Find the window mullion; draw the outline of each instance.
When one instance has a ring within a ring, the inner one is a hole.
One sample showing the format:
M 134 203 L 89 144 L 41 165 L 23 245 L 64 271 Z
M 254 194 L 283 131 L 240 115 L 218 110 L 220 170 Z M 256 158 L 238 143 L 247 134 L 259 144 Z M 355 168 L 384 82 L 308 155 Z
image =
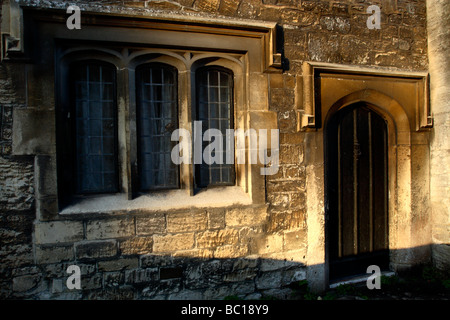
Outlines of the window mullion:
M 127 194 L 129 200 L 133 199 L 136 195 L 136 186 L 135 188 L 137 158 L 136 155 L 136 135 L 135 131 L 136 125 L 135 95 L 134 88 L 134 70 L 127 68 L 118 69 L 117 85 L 118 117 L 118 143 L 120 178 L 122 191 Z

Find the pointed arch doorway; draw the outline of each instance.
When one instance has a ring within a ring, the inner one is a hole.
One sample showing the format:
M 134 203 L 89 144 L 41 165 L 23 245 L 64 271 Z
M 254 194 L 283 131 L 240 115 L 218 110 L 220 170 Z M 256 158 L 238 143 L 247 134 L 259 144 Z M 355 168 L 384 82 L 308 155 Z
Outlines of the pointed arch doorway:
M 326 194 L 327 228 L 329 267 L 329 280 L 333 281 L 358 274 L 366 274 L 368 265 L 378 265 L 382 270 L 389 268 L 388 183 L 388 157 L 387 126 L 385 119 L 373 110 L 368 103 L 358 102 L 336 112 L 327 123 L 325 134 Z

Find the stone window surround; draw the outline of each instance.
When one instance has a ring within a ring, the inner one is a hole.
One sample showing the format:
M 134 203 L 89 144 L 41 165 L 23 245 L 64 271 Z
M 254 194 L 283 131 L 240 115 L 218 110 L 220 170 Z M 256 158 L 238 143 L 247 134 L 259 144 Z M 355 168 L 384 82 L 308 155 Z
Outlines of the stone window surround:
M 297 106 L 298 131 L 305 131 L 305 148 L 310 151 L 306 154 L 307 223 L 308 227 L 307 244 L 308 242 L 307 257 L 308 265 L 307 278 L 312 288 L 318 291 L 328 288 L 327 217 L 325 183 L 325 141 L 327 121 L 338 111 L 357 102 L 364 102 L 386 120 L 388 128 L 388 203 L 390 268 L 396 271 L 426 261 L 429 254 L 431 240 L 430 236 L 429 175 L 428 169 L 429 157 L 429 136 L 433 121 L 432 115 L 428 102 L 428 73 L 376 68 L 349 66 L 315 62 L 304 62 L 303 67 L 302 105 Z
M 69 64 L 75 61 L 91 60 L 107 62 L 115 66 L 117 74 L 118 128 L 119 175 L 121 193 L 128 195 L 128 199 L 132 200 L 139 196 L 137 188 L 137 176 L 129 173 L 137 172 L 136 98 L 135 69 L 147 63 L 160 63 L 169 65 L 177 69 L 178 79 L 178 119 L 179 127 L 188 130 L 193 138 L 192 127 L 193 115 L 196 87 L 194 75 L 197 69 L 206 66 L 219 66 L 227 68 L 233 72 L 235 85 L 235 113 L 234 118 L 238 120 L 242 118 L 242 93 L 245 89 L 243 85 L 243 64 L 239 62 L 240 55 L 211 53 L 174 50 L 158 48 L 131 48 L 127 47 L 116 50 L 107 47 L 89 46 L 82 46 L 63 50 L 57 66 L 57 82 L 59 86 L 58 90 L 62 105 L 70 104 L 63 99 L 69 96 L 67 89 L 67 71 Z M 180 164 L 181 189 L 194 197 L 193 166 L 192 160 L 190 164 Z M 238 166 L 238 183 L 245 191 L 245 166 Z M 88 202 L 95 206 L 95 197 L 80 197 L 84 203 Z M 242 121 L 236 123 L 237 128 L 243 126 Z M 116 210 L 127 208 L 118 205 Z M 101 199 L 112 199 L 102 195 Z M 170 194 L 175 195 L 180 193 L 172 192 Z M 159 191 L 168 194 L 168 191 Z M 77 205 L 72 209 L 77 210 Z M 122 202 L 116 200 L 116 204 Z M 177 202 L 176 196 L 173 201 Z M 65 213 L 71 210 L 64 210 Z
M 260 88 L 269 86 L 266 73 L 281 71 L 280 55 L 276 53 L 275 40 L 276 24 L 244 21 L 216 20 L 178 16 L 166 16 L 138 17 L 109 15 L 87 12 L 82 12 L 81 30 L 67 30 L 65 23 L 68 15 L 60 10 L 41 11 L 22 7 L 24 27 L 23 44 L 23 53 L 11 58 L 27 62 L 24 90 L 28 107 L 14 110 L 13 155 L 35 155 L 36 199 L 37 218 L 41 220 L 58 219 L 59 214 L 63 212 L 59 198 L 57 183 L 58 177 L 56 132 L 57 124 L 56 108 L 61 102 L 62 83 L 59 79 L 67 61 L 85 58 L 88 51 L 96 53 L 89 58 L 96 57 L 109 62 L 114 61 L 118 69 L 118 91 L 125 91 L 134 81 L 133 71 L 137 65 L 151 61 L 168 63 L 178 68 L 179 76 L 179 92 L 186 92 L 186 95 L 179 94 L 180 126 L 191 131 L 191 104 L 194 93 L 190 73 L 199 66 L 217 65 L 233 70 L 235 85 L 235 127 L 244 129 L 253 128 L 277 129 L 277 115 L 268 110 L 268 91 Z M 259 174 L 260 165 L 243 164 L 238 166 L 236 179 L 238 188 L 230 187 L 227 193 L 238 195 L 236 200 L 229 196 L 229 203 L 222 202 L 222 206 L 237 204 L 265 204 L 265 177 Z M 134 152 L 131 145 L 134 123 L 127 118 L 128 108 L 133 107 L 132 96 L 119 95 L 119 133 L 131 132 L 129 136 L 124 135 L 118 139 L 126 151 L 121 154 L 130 157 Z M 192 196 L 192 166 L 186 164 L 182 169 L 182 189 Z M 128 198 L 133 198 L 133 186 L 129 179 L 123 179 L 121 185 Z M 129 177 L 130 165 L 134 162 L 121 160 L 122 177 Z M 73 208 L 75 212 L 89 213 L 92 208 L 84 206 Z M 111 203 L 122 203 L 123 193 Z M 108 46 L 122 47 L 122 50 L 111 50 Z M 129 205 L 115 210 L 129 210 Z M 149 203 L 150 197 L 138 203 Z M 49 70 L 48 65 L 54 65 L 56 70 Z M 178 198 L 174 192 L 172 200 L 176 202 Z M 200 206 L 210 204 L 199 201 Z M 105 43 L 103 47 L 99 49 L 99 43 Z M 191 201 L 183 201 L 188 205 L 192 205 Z M 127 48 L 135 48 L 132 53 Z M 56 86 L 46 85 L 54 82 Z M 138 201 L 130 206 L 137 206 Z M 36 119 L 40 125 L 36 126 Z

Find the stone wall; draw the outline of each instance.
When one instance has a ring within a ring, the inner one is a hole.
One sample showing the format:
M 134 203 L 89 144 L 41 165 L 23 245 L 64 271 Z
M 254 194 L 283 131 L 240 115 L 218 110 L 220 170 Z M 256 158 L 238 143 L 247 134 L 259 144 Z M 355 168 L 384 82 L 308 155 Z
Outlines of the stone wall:
M 450 182 L 449 159 L 450 143 L 448 138 L 450 134 L 450 93 L 448 86 L 450 79 L 450 74 L 449 70 L 450 60 L 448 55 L 450 35 L 448 27 L 449 23 L 450 5 L 445 1 L 427 1 L 427 7 L 429 14 L 428 20 L 430 73 L 430 99 L 433 107 L 434 129 L 431 144 L 431 197 L 433 216 L 432 226 L 433 246 L 433 259 L 436 266 L 443 270 L 450 270 L 450 235 L 449 231 L 450 213 Z
M 32 235 L 35 216 L 34 191 L 34 169 L 32 157 L 17 157 L 12 155 L 12 109 L 23 107 L 20 97 L 17 97 L 15 89 L 11 79 L 11 69 L 4 64 L 0 64 L 0 71 L 0 189 L 0 292 L 0 298 L 8 297 L 17 287 L 13 279 L 22 276 L 31 281 L 28 273 L 34 269 Z
M 269 91 L 269 110 L 277 112 L 280 134 L 280 170 L 276 175 L 266 177 L 266 206 L 187 209 L 149 214 L 144 211 L 110 212 L 88 215 L 71 215 L 55 221 L 35 221 L 34 158 L 13 156 L 11 148 L 12 110 L 27 107 L 20 86 L 15 85 L 11 73 L 20 69 L 7 62 L 0 63 L 0 224 L 0 258 L 1 298 L 94 299 L 221 299 L 231 294 L 254 299 L 266 294 L 288 299 L 290 292 L 286 285 L 305 278 L 307 240 L 306 184 L 305 133 L 297 131 L 297 110 L 302 110 L 302 62 L 311 61 L 398 68 L 403 70 L 422 71 L 428 69 L 425 1 L 379 0 L 368 1 L 256 0 L 181 0 L 177 1 L 71 1 L 86 10 L 150 16 L 153 12 L 174 13 L 192 16 L 227 17 L 277 22 L 279 26 L 279 48 L 283 54 L 283 73 L 264 75 Z M 366 7 L 375 3 L 381 7 L 381 30 L 368 30 Z M 80 265 L 82 290 L 69 290 L 66 285 L 68 265 Z M 66 8 L 65 1 L 19 1 L 25 5 L 52 8 Z
M 304 265 L 288 257 L 298 256 L 304 244 L 303 239 L 290 233 L 282 233 L 267 239 L 260 231 L 266 228 L 267 213 L 266 208 L 240 207 L 231 207 L 220 209 L 195 209 L 169 212 L 151 213 L 141 211 L 126 214 L 114 213 L 103 213 L 96 216 L 72 215 L 69 220 L 35 223 L 35 257 L 37 265 L 33 285 L 27 287 L 27 295 L 38 295 L 42 298 L 82 298 L 177 299 L 183 298 L 204 299 L 221 299 L 227 296 L 258 297 L 272 289 L 274 285 L 279 287 L 305 278 Z M 73 263 L 81 268 L 81 291 L 71 291 L 66 287 L 67 267 Z M 29 277 L 17 279 L 23 287 L 22 281 L 29 282 Z

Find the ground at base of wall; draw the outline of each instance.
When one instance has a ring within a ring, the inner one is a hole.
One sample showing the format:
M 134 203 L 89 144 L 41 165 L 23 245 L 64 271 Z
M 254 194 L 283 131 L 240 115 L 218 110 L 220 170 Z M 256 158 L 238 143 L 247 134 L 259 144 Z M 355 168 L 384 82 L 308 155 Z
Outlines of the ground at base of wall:
M 450 300 L 450 272 L 445 273 L 429 266 L 422 266 L 410 271 L 390 276 L 381 276 L 381 282 L 380 289 L 368 289 L 367 283 L 346 284 L 340 285 L 320 295 L 309 292 L 306 281 L 297 283 L 293 288 L 293 299 L 302 300 Z

